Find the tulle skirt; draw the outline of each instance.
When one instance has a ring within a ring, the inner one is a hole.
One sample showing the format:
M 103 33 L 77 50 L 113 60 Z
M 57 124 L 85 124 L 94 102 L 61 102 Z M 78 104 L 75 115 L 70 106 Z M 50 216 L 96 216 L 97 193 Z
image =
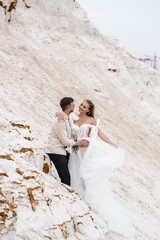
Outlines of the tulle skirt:
M 114 169 L 121 166 L 124 160 L 124 156 L 125 154 L 123 149 L 113 147 L 112 145 L 108 144 L 97 139 L 89 139 L 90 143 L 88 148 L 81 148 L 76 152 L 72 152 L 69 163 L 69 167 L 71 175 L 71 185 L 79 194 L 90 206 L 107 224 L 110 230 L 114 231 L 127 237 L 133 236 L 133 228 L 129 220 L 125 209 L 116 198 L 111 189 L 109 182 L 109 178 L 112 174 Z

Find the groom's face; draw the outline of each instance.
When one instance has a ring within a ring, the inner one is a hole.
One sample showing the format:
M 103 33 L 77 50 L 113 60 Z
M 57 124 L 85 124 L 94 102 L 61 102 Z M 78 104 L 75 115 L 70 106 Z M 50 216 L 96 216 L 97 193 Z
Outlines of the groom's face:
M 75 106 L 74 101 L 70 104 L 69 108 L 70 112 L 70 113 L 74 111 Z

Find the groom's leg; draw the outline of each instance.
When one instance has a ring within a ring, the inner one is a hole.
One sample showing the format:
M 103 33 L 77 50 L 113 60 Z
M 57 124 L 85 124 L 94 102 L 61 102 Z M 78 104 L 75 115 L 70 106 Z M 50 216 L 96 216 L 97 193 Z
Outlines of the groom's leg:
M 66 184 L 70 186 L 70 174 L 68 168 L 67 156 L 63 155 L 55 154 L 48 154 L 51 161 L 52 161 L 56 168 L 60 178 L 61 178 L 61 182 Z
M 67 165 L 69 162 L 70 152 L 69 154 L 68 151 L 66 157 L 67 155 Z

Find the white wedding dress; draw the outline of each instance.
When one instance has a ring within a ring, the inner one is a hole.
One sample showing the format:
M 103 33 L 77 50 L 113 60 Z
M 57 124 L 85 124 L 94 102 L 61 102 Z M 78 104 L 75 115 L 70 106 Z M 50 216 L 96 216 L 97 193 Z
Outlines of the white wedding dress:
M 85 200 L 96 213 L 108 224 L 108 228 L 112 231 L 116 232 L 125 236 L 129 237 L 133 235 L 133 228 L 129 221 L 124 208 L 116 199 L 112 191 L 109 183 L 109 179 L 114 169 L 122 165 L 124 158 L 124 152 L 122 149 L 116 148 L 111 145 L 99 140 L 97 135 L 99 122 L 97 119 L 97 126 L 86 124 L 81 125 L 80 127 L 75 124 L 73 120 L 71 120 L 72 134 L 74 138 L 78 140 L 83 139 L 89 139 L 89 146 L 86 148 L 73 148 L 70 155 L 69 164 L 69 168 L 71 176 L 71 187 L 77 191 L 81 198 Z

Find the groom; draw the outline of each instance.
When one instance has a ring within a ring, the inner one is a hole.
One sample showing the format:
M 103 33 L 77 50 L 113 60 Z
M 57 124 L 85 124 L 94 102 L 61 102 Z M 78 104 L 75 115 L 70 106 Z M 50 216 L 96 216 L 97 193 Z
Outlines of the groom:
M 54 120 L 51 132 L 50 132 L 48 140 L 48 145 L 46 149 L 46 153 L 47 153 L 50 159 L 54 164 L 56 168 L 62 183 L 66 183 L 64 184 L 70 185 L 70 174 L 68 168 L 68 164 L 69 154 L 67 154 L 66 147 L 78 146 L 81 147 L 87 147 L 89 143 L 85 140 L 83 140 L 76 142 L 71 138 L 71 127 L 69 121 L 69 114 L 74 111 L 75 106 L 74 103 L 74 99 L 70 97 L 65 97 L 61 99 L 60 104 L 64 118 L 64 121 L 60 122 L 59 122 L 57 116 Z

